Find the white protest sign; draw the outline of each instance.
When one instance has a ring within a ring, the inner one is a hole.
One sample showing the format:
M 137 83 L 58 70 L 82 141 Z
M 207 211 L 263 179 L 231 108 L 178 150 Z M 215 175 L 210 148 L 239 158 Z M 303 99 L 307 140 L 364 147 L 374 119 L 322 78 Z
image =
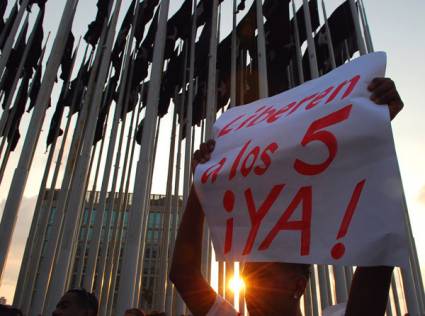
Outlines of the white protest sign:
M 365 265 L 405 265 L 408 255 L 402 200 L 402 190 L 387 107 L 377 105 L 369 100 L 370 93 L 366 88 L 373 78 L 385 76 L 386 53 L 374 53 L 359 58 L 317 79 L 278 95 L 228 110 L 219 118 L 214 126 L 215 149 L 209 162 L 198 166 L 195 175 L 195 187 L 207 218 L 218 260 L 253 261 L 277 261 L 307 263 Z

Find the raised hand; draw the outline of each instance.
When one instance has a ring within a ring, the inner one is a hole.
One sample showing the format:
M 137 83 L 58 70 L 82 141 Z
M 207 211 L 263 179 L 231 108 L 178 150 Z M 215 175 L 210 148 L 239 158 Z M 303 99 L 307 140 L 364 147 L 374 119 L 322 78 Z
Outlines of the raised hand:
M 388 104 L 390 115 L 391 120 L 401 111 L 404 105 L 400 97 L 395 85 L 394 81 L 389 78 L 376 78 L 369 84 L 368 89 L 372 94 L 370 99 L 377 104 L 381 105 Z

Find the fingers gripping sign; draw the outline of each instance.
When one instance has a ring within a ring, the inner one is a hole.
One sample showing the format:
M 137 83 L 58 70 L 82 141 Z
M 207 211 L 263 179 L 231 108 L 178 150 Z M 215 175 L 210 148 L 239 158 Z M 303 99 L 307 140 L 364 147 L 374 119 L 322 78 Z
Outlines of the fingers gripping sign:
M 374 78 L 369 85 L 368 89 L 371 93 L 371 100 L 378 104 L 383 105 L 388 105 L 391 120 L 395 117 L 402 109 L 404 105 L 395 86 L 395 82 L 388 78 Z
M 206 142 L 201 144 L 200 149 L 195 151 L 193 156 L 192 163 L 192 171 L 193 173 L 196 168 L 196 167 L 199 163 L 203 163 L 207 162 L 210 158 L 213 151 L 215 147 L 215 141 L 211 139 Z

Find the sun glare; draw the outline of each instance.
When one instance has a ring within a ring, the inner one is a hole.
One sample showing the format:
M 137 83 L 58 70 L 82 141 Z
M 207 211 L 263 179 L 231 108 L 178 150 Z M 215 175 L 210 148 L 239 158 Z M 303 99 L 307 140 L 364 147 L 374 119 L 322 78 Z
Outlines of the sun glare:
M 235 294 L 239 295 L 240 291 L 242 291 L 245 287 L 245 285 L 244 280 L 237 275 L 236 275 L 232 278 L 231 278 L 228 284 L 228 288 Z

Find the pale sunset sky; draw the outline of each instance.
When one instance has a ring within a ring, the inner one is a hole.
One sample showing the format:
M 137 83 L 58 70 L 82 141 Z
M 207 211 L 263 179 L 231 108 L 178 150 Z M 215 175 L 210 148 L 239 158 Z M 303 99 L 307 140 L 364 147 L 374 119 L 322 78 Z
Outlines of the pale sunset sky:
M 386 51 L 388 58 L 387 75 L 394 80 L 406 107 L 392 123 L 399 162 L 411 220 L 422 271 L 425 272 L 425 231 L 422 226 L 425 222 L 425 123 L 425 108 L 422 94 L 425 90 L 425 44 L 423 39 L 425 30 L 425 2 L 420 0 L 364 0 L 375 51 Z M 45 142 L 51 116 L 54 110 L 54 105 L 48 111 L 40 139 L 19 213 L 3 279 L 0 285 L 0 297 L 6 297 L 8 304 L 12 301 L 24 249 L 47 156 L 45 152 Z M 162 120 L 159 151 L 157 155 L 152 193 L 165 193 L 166 166 L 168 161 L 169 135 L 171 128 L 170 113 Z M 76 38 L 85 34 L 88 24 L 95 18 L 97 0 L 80 0 L 73 26 L 73 32 Z M 65 0 L 49 0 L 46 5 L 46 12 L 44 24 L 45 33 L 51 31 L 50 47 L 62 15 Z M 23 141 L 21 140 L 15 152 L 12 155 L 3 182 L 0 187 L 0 217 L 3 211 L 13 173 Z M 230 32 L 232 23 L 231 10 L 232 1 L 224 0 L 222 7 L 221 37 L 224 38 Z M 328 16 L 343 0 L 325 0 Z M 179 8 L 183 0 L 170 0 L 170 16 Z M 21 135 L 25 135 L 29 119 L 27 114 L 21 124 Z M 56 84 L 51 104 L 55 105 L 59 94 L 60 85 Z M 122 18 L 132 0 L 123 0 Z M 38 9 L 34 8 L 30 21 L 33 23 Z M 6 17 L 15 1 L 9 0 Z M 81 45 L 79 57 L 82 57 L 84 45 Z M 246 0 L 247 8 L 254 0 Z M 302 0 L 296 0 L 297 7 L 301 5 Z

